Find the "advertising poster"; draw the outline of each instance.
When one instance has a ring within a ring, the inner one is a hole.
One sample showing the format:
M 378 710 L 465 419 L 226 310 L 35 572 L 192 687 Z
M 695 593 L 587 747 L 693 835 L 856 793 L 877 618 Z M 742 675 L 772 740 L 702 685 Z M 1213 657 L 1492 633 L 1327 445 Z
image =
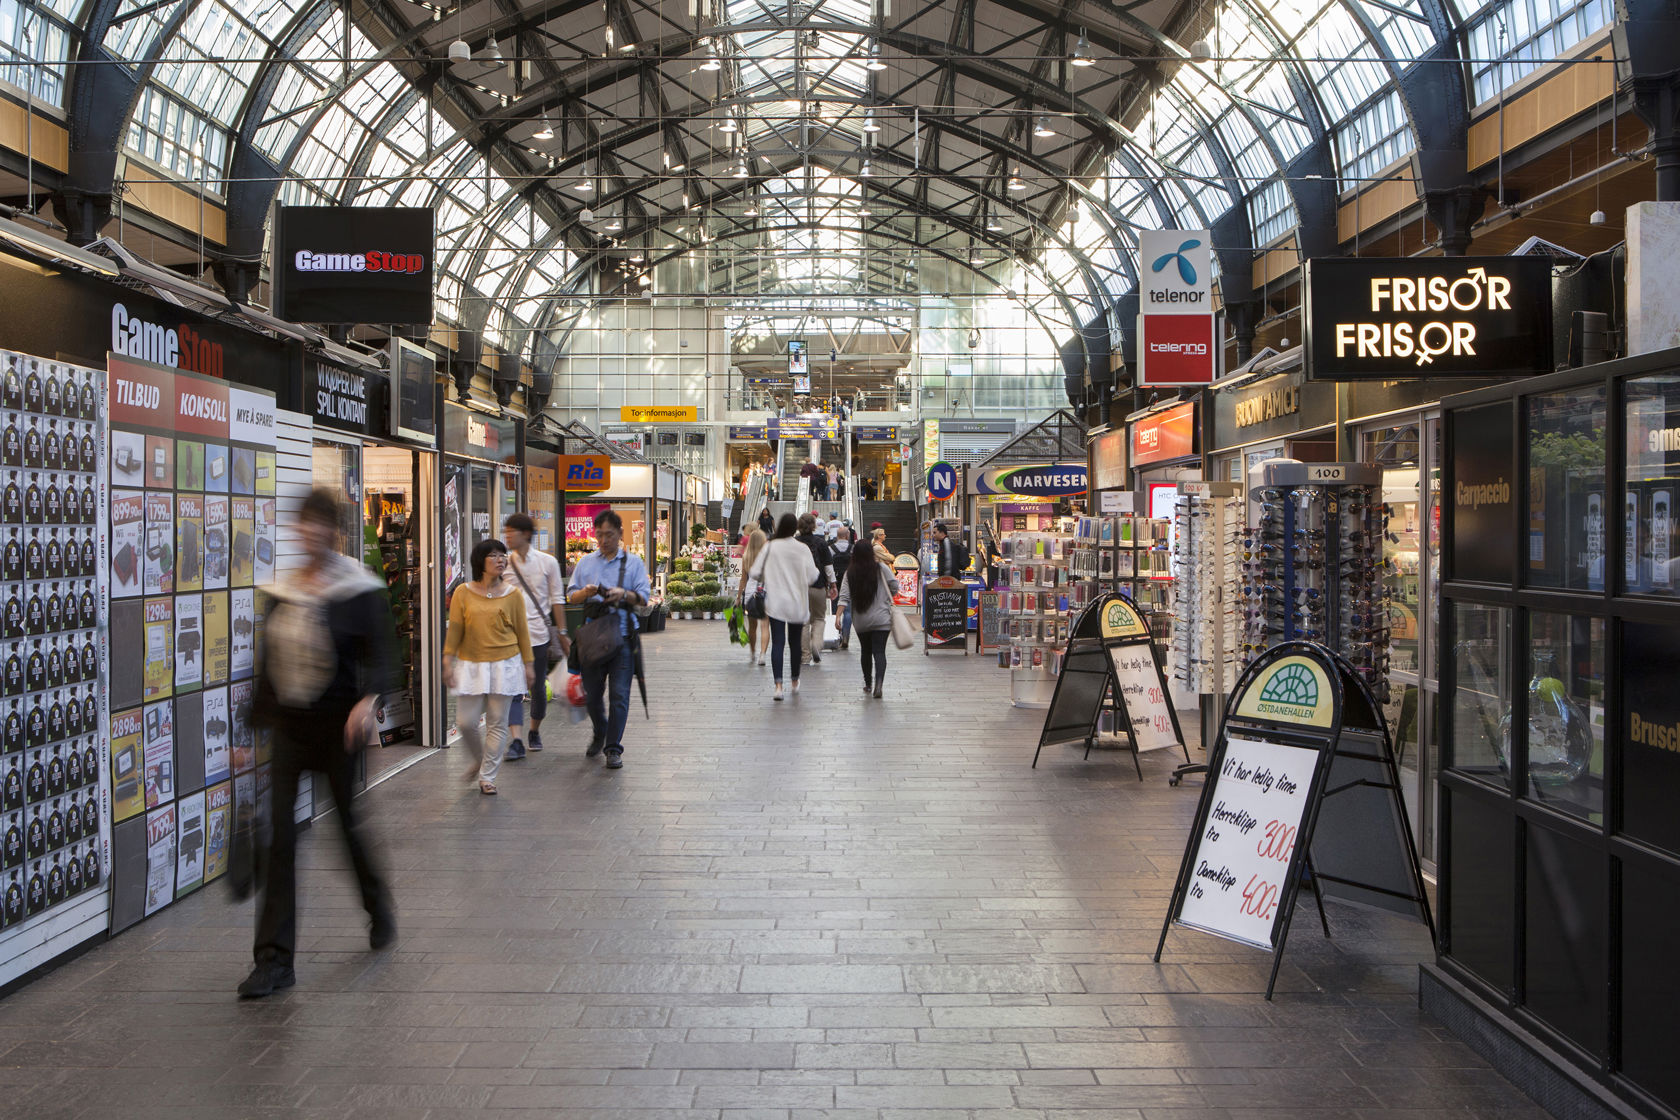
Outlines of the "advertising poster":
M 204 489 L 211 493 L 227 494 L 229 486 L 229 450 L 226 445 L 212 443 L 205 445 L 204 460 Z
M 212 786 L 206 791 L 204 881 L 210 883 L 227 872 L 233 823 L 232 812 L 233 792 L 231 782 L 223 781 Z
M 213 783 L 226 780 L 231 775 L 231 759 L 230 746 L 231 728 L 227 688 L 212 688 L 205 692 L 203 698 L 203 735 L 206 782 Z
M 143 711 L 144 779 L 146 804 L 149 809 L 173 800 L 175 795 L 174 772 L 173 705 L 167 701 L 146 705 Z
M 205 593 L 202 598 L 203 668 L 203 682 L 206 687 L 227 683 L 230 675 L 231 639 L 229 627 L 229 597 L 225 590 Z
M 230 492 L 236 495 L 252 495 L 255 491 L 255 450 L 247 448 L 236 447 L 231 450 Z
M 230 518 L 229 500 L 226 495 L 211 495 L 203 497 L 203 588 L 208 591 L 224 589 L 229 586 L 230 566 L 229 562 Z
M 172 494 L 147 492 L 144 499 L 145 519 L 145 541 L 143 579 L 143 592 L 149 596 L 174 592 L 174 499 Z
M 231 750 L 232 767 L 235 774 L 243 774 L 256 766 L 256 748 L 254 731 L 250 723 L 251 700 L 254 694 L 254 683 L 250 681 L 239 681 L 230 686 L 229 695 Z
M 202 491 L 204 487 L 204 445 L 200 442 L 188 440 L 178 440 L 175 449 L 176 471 L 175 489 L 183 491 Z
M 276 463 L 276 455 L 273 450 L 260 450 L 256 451 L 256 477 L 255 494 L 260 495 L 274 496 L 277 492 Z
M 145 439 L 145 464 L 144 485 L 149 489 L 170 489 L 174 473 L 174 440 L 167 436 L 147 435 Z
M 203 589 L 203 568 L 204 498 L 198 494 L 178 494 L 176 502 L 176 592 L 197 592 Z
M 259 587 L 273 582 L 276 551 L 276 530 L 277 500 L 272 498 L 257 498 L 255 503 L 254 580 Z
M 203 679 L 204 655 L 204 636 L 202 626 L 202 596 L 194 594 L 176 596 L 174 602 L 174 646 L 175 658 L 173 687 L 177 695 L 200 688 Z
M 181 798 L 176 804 L 177 826 L 177 861 L 175 890 L 178 897 L 198 888 L 205 880 L 205 868 L 206 830 L 205 826 L 206 794 L 201 791 Z
M 111 440 L 111 481 L 113 488 L 143 488 L 145 484 L 145 436 L 134 432 L 113 432 Z
M 142 733 L 143 712 L 137 708 L 113 715 L 111 733 L 111 760 L 113 791 L 113 818 L 117 821 L 125 820 L 138 814 L 146 809 L 146 794 L 143 786 L 144 760 Z
M 168 597 L 145 600 L 143 675 L 145 700 L 155 700 L 172 695 L 174 662 L 173 639 L 173 599 Z
M 251 676 L 254 671 L 255 627 L 256 610 L 254 589 L 244 588 L 230 592 L 230 678 L 236 680 Z
M 444 565 L 444 586 L 446 593 L 454 588 L 457 583 L 462 582 L 462 551 L 460 505 L 458 490 L 459 477 L 449 477 L 444 483 L 444 512 L 442 522 L 444 541 L 443 547 Z
M 114 491 L 111 500 L 110 525 L 110 593 L 112 598 L 124 598 L 139 595 L 142 590 L 142 571 L 145 542 L 144 494 L 137 491 Z
M 230 554 L 231 558 L 230 581 L 233 586 L 247 586 L 253 583 L 255 571 L 255 511 L 253 499 L 237 497 L 230 500 L 231 522 L 231 533 Z
M 144 914 L 149 915 L 173 901 L 176 869 L 176 807 L 172 804 L 149 813 L 147 820 L 147 872 Z

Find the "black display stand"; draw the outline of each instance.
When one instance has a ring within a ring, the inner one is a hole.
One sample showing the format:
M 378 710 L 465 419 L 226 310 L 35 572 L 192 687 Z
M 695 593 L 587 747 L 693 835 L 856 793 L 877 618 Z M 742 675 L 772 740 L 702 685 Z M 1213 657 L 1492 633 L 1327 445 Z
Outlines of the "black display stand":
M 1167 683 L 1147 621 L 1125 596 L 1109 593 L 1088 606 L 1075 621 L 1032 764 L 1035 769 L 1044 745 L 1084 741 L 1087 759 L 1095 742 L 1105 698 L 1110 702 L 1118 726 L 1124 726 L 1138 778 L 1142 780 L 1139 740 L 1145 726 L 1164 720 L 1167 725 L 1159 733 L 1169 733 L 1189 758 L 1177 716 L 1170 703 Z M 1133 662 L 1146 657 L 1155 688 L 1143 701 L 1128 700 L 1126 687 L 1117 674 L 1116 663 Z
M 1386 723 L 1355 667 L 1326 647 L 1310 642 L 1285 642 L 1265 652 L 1239 678 L 1227 705 L 1154 959 L 1159 961 L 1173 923 L 1270 951 L 1274 956 L 1265 998 L 1271 999 L 1301 885 L 1311 883 L 1326 935 L 1330 934 L 1323 902 L 1327 896 L 1417 916 L 1434 929 Z
M 934 579 L 924 584 L 922 589 L 923 609 L 922 617 L 925 655 L 930 655 L 933 649 L 961 649 L 966 656 L 968 652 L 968 585 L 959 579 L 947 576 Z

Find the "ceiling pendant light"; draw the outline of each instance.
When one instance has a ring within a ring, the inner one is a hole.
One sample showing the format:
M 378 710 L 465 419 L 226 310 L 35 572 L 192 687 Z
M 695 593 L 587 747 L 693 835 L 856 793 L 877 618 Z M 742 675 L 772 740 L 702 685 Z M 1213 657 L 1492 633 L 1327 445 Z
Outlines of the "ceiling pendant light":
M 486 56 L 490 59 L 498 62 L 503 61 L 503 56 L 497 40 L 493 34 L 488 41 L 485 50 Z
M 863 178 L 867 178 L 871 176 L 871 165 L 869 160 L 865 159 L 863 162 L 858 175 Z
M 722 63 L 718 55 L 715 40 L 710 45 L 708 55 L 699 68 L 704 71 L 713 72 L 722 70 Z
M 861 127 L 862 131 L 872 133 L 881 131 L 881 127 L 874 115 L 873 110 L 870 110 L 866 115 Z
M 1019 177 L 1019 168 L 1017 167 L 1011 174 L 1006 183 L 1006 190 L 1011 193 L 1019 193 L 1026 190 L 1026 185 L 1023 180 Z
M 1067 223 L 1076 226 L 1082 221 L 1082 212 L 1078 200 L 1071 201 L 1067 213 Z
M 470 45 L 463 39 L 457 39 L 449 45 L 447 54 L 448 60 L 452 63 L 470 61 L 472 54 Z
M 604 227 L 608 231 L 617 231 L 622 229 L 622 223 L 621 219 L 615 216 L 610 218 Z
M 738 162 L 734 171 L 732 177 L 738 179 L 744 179 L 748 177 L 749 173 L 746 161 L 743 159 Z
M 1056 135 L 1056 131 L 1049 116 L 1041 114 L 1036 117 L 1033 135 L 1040 137 L 1047 137 Z
M 738 131 L 738 126 L 734 117 L 731 115 L 725 117 L 718 125 L 719 130 L 726 133 L 733 133 Z
M 543 141 L 552 140 L 555 134 L 552 124 L 545 112 L 542 119 L 542 126 L 533 136 L 534 139 Z
M 754 217 L 758 216 L 759 211 L 755 203 L 750 203 L 744 212 L 744 217 Z
M 1192 43 L 1190 53 L 1191 61 L 1201 63 L 1209 62 L 1213 56 L 1210 43 L 1204 39 L 1198 39 Z
M 879 58 L 879 48 L 878 44 L 872 44 L 870 50 L 868 58 L 864 65 L 866 70 L 875 71 L 883 71 L 888 68 L 885 63 Z
M 1095 61 L 1091 53 L 1091 48 L 1085 31 L 1082 29 L 1077 40 L 1071 56 L 1071 65 L 1078 67 L 1091 67 Z
M 582 194 L 588 194 L 593 192 L 595 188 L 592 178 L 588 174 L 587 168 L 585 168 L 583 173 L 579 180 L 572 185 L 575 192 Z

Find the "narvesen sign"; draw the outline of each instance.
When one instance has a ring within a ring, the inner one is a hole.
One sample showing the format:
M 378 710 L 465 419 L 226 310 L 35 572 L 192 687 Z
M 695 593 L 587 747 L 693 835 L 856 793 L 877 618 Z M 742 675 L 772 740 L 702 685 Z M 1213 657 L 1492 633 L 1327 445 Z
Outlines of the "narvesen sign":
M 431 324 L 435 219 L 430 207 L 277 207 L 274 225 L 274 301 L 277 316 L 293 321 L 315 323 Z
M 1306 372 L 1309 379 L 1344 380 L 1457 377 L 1522 377 L 1553 370 L 1550 265 L 1543 257 L 1459 258 L 1322 258 L 1307 261 L 1305 295 Z
M 976 492 L 982 494 L 1007 494 L 1038 497 L 1058 497 L 1085 493 L 1088 487 L 1087 466 L 1079 463 L 1057 463 L 990 469 L 980 473 L 976 483 Z

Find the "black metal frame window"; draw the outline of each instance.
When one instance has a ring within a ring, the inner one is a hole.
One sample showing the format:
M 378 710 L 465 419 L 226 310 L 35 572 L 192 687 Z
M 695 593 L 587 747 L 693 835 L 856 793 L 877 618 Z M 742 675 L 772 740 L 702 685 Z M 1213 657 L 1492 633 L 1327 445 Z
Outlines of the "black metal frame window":
M 1441 633 L 1442 744 L 1440 890 L 1440 966 L 1626 1100 L 1661 1115 L 1680 1113 L 1680 1072 L 1668 1052 L 1680 972 L 1672 967 L 1672 930 L 1680 925 L 1680 587 L 1670 504 L 1680 493 L 1680 351 L 1669 351 L 1463 394 L 1443 402 L 1444 429 Z

